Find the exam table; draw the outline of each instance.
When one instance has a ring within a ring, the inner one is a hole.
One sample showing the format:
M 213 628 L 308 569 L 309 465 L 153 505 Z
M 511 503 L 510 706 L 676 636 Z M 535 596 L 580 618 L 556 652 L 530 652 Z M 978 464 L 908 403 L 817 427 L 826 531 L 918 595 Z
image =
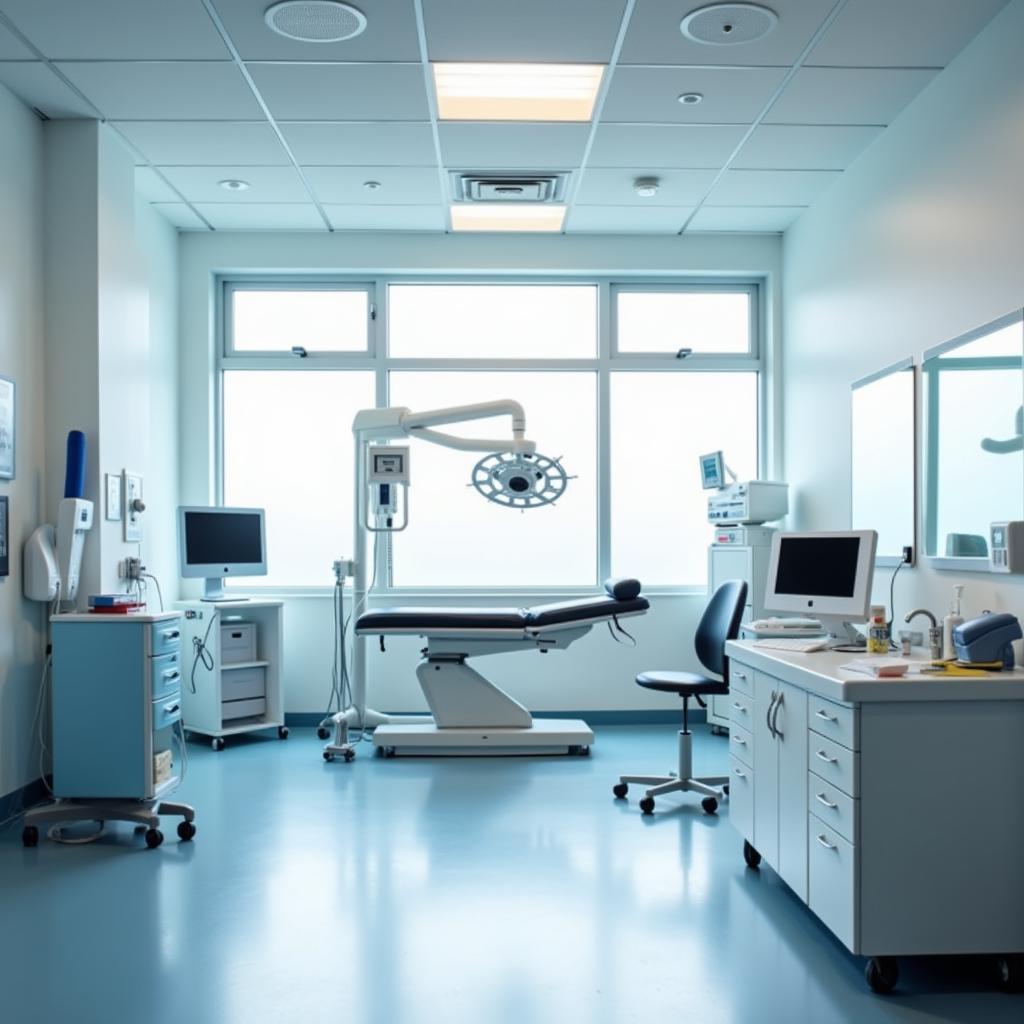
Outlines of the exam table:
M 428 641 L 416 673 L 432 715 L 421 722 L 379 725 L 374 732 L 374 744 L 385 757 L 397 754 L 469 755 L 480 754 L 587 754 L 595 735 L 582 719 L 534 719 L 528 709 L 468 665 L 468 659 L 485 655 L 535 650 L 545 653 L 565 649 L 600 623 L 608 623 L 614 632 L 625 633 L 618 620 L 645 613 L 650 606 L 637 579 L 607 580 L 604 595 L 525 608 L 439 607 L 397 607 L 364 612 L 356 622 L 356 634 L 380 636 L 383 650 L 385 636 L 418 635 Z

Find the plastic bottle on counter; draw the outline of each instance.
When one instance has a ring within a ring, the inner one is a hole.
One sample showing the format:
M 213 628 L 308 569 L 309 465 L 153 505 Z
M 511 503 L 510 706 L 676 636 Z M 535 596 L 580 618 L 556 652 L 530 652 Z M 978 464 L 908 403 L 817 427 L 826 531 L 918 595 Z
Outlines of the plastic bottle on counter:
M 873 605 L 870 609 L 867 642 L 867 654 L 885 654 L 889 652 L 890 646 L 890 633 L 885 605 Z
M 943 618 L 943 658 L 947 660 L 955 659 L 956 653 L 952 636 L 954 629 L 963 623 L 964 619 L 961 613 L 961 602 L 964 585 L 954 585 L 953 590 L 954 597 L 951 602 L 949 613 Z

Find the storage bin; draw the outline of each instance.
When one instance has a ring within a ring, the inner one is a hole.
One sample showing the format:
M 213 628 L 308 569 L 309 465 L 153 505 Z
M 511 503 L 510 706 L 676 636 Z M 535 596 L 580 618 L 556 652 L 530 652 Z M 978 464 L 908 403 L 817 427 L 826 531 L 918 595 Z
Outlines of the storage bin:
M 221 665 L 227 665 L 248 662 L 257 660 L 257 635 L 256 624 L 252 622 L 229 622 L 222 623 L 220 632 L 221 642 Z

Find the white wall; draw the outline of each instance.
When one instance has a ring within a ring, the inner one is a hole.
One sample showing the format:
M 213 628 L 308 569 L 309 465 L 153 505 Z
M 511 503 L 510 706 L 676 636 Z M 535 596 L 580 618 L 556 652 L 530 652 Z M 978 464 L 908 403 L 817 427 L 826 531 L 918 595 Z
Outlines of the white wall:
M 0 494 L 9 497 L 10 577 L 0 579 L 0 797 L 38 778 L 38 749 L 33 740 L 32 726 L 43 656 L 43 609 L 22 598 L 21 547 L 42 517 L 44 505 L 43 231 L 42 220 L 43 125 L 34 114 L 0 85 L 0 135 L 4 149 L 0 165 L 0 222 L 3 226 L 3 243 L 0 247 L 0 374 L 17 382 L 16 480 L 0 482 Z
M 785 472 L 797 496 L 794 523 L 805 528 L 842 528 L 849 524 L 850 481 L 849 388 L 852 381 L 908 355 L 919 359 L 923 350 L 1024 305 L 1024 207 L 1021 184 L 1024 173 L 1024 75 L 1021 71 L 1020 42 L 1024 35 L 1024 0 L 1013 0 L 785 235 L 783 277 L 784 319 L 783 349 Z M 934 571 L 922 564 L 897 583 L 896 610 L 900 614 L 920 603 L 943 614 L 958 574 Z M 966 574 L 965 612 L 970 615 L 987 608 L 1024 612 L 1024 579 L 999 581 L 985 574 Z M 882 584 L 887 572 L 876 579 L 876 597 L 889 601 Z

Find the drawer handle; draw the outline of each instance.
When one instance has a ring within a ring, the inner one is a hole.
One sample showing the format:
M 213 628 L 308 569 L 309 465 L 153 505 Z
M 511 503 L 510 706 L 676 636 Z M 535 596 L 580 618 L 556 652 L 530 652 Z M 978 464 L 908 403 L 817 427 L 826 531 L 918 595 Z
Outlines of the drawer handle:
M 180 704 L 175 703 L 170 705 L 165 705 L 163 709 L 166 714 L 172 714 L 180 710 Z
M 819 793 L 815 795 L 817 800 L 826 807 L 832 810 L 836 810 L 838 808 L 838 804 L 828 800 L 826 794 Z
M 838 722 L 838 716 L 831 715 L 822 709 L 818 709 L 815 713 L 816 717 L 826 721 L 834 723 Z
M 741 737 L 737 735 L 733 735 L 731 738 L 734 743 L 744 746 L 746 746 L 746 741 Z
M 234 639 L 241 639 L 243 635 L 241 632 L 232 632 L 231 634 L 231 638 Z
M 838 848 L 836 845 L 829 843 L 826 836 L 820 834 L 816 836 L 818 843 L 827 849 L 835 852 Z
M 737 679 L 747 680 L 747 674 L 733 669 L 733 674 Z
M 830 757 L 824 750 L 818 750 L 815 755 L 821 760 L 831 764 L 838 764 L 838 758 Z
M 176 670 L 168 670 L 163 673 L 163 678 L 168 681 L 173 680 L 180 678 L 180 673 Z
M 169 631 L 164 631 L 162 634 L 164 638 L 168 640 L 172 640 L 180 638 L 180 631 L 176 630 L 171 630 Z
M 739 703 L 734 701 L 731 706 L 738 711 L 743 713 L 747 713 L 747 708 L 743 705 Z
M 741 769 L 733 767 L 733 772 L 739 777 L 745 779 L 747 776 Z

